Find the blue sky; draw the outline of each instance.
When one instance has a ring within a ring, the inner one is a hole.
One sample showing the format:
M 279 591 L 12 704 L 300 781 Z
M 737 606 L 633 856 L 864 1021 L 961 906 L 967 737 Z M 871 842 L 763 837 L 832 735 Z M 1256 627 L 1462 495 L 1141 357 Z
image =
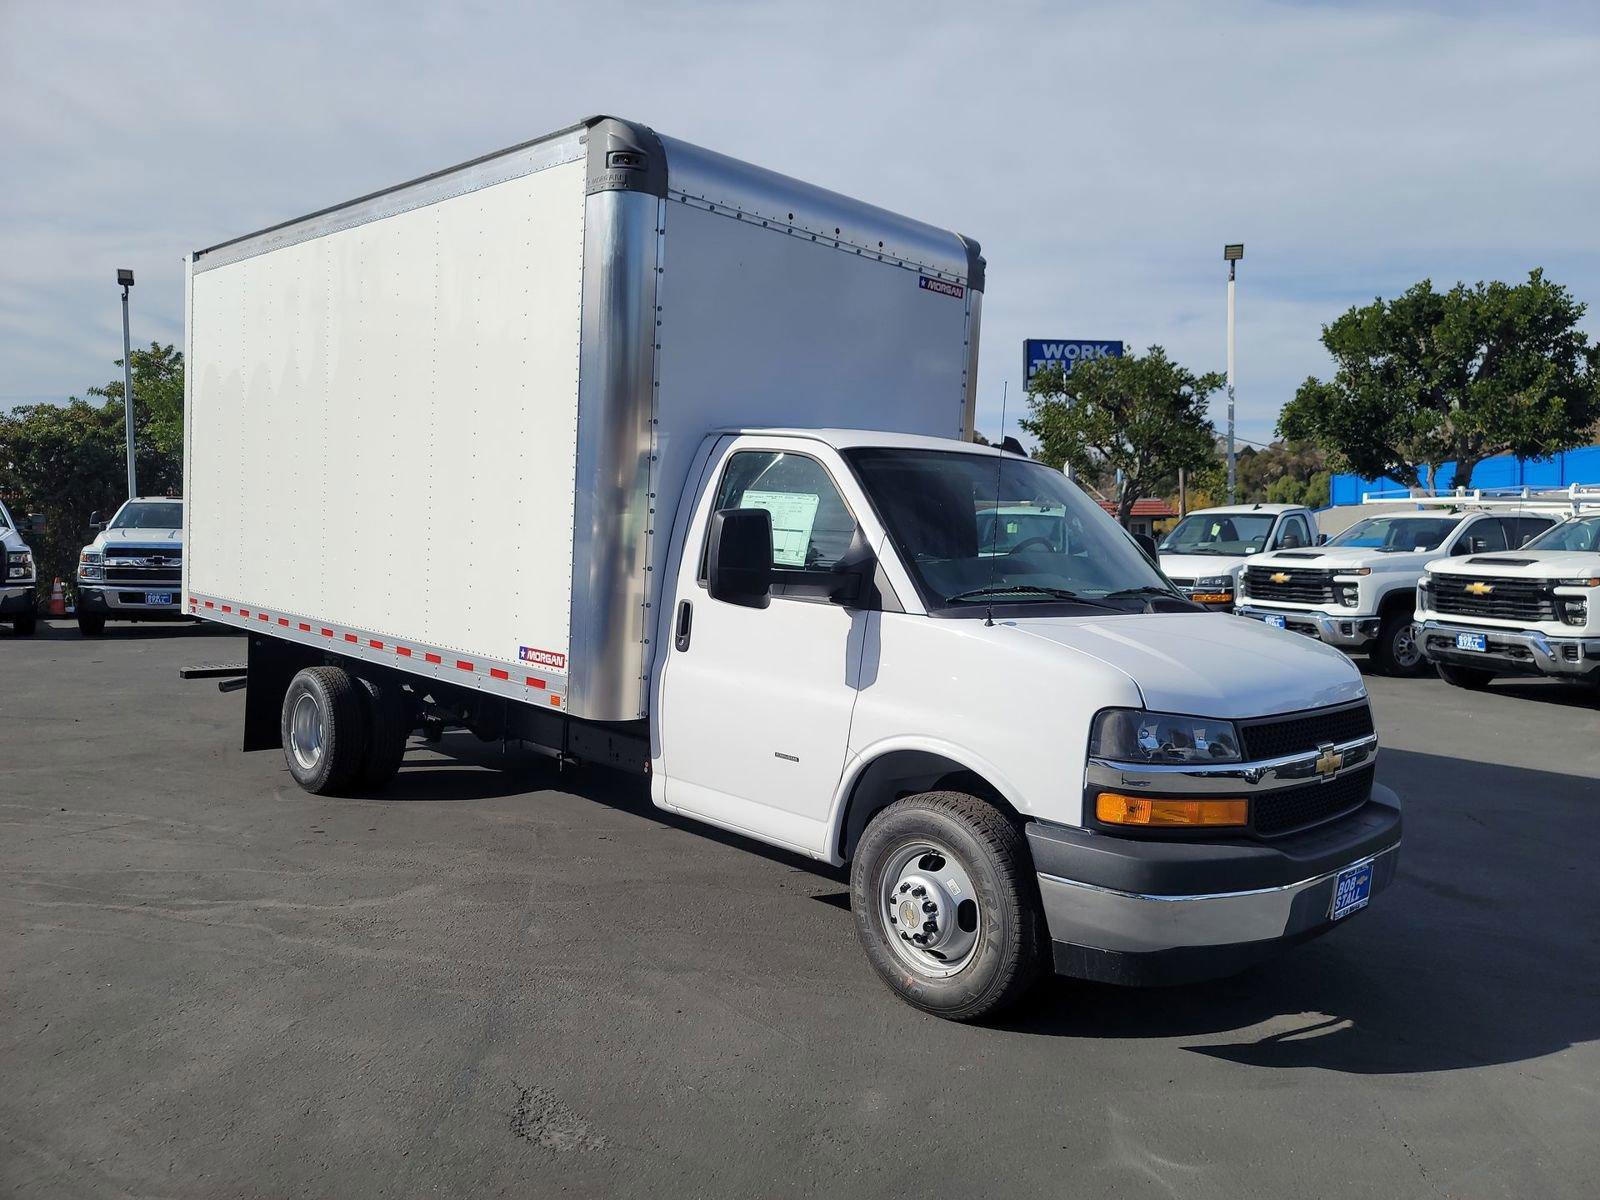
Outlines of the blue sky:
M 69 4 L 0 0 L 0 407 L 65 396 L 112 377 L 121 342 L 116 267 L 135 268 L 135 340 L 181 339 L 181 256 L 190 250 L 525 139 L 594 112 L 609 112 L 977 237 L 989 258 L 978 427 L 995 432 L 1005 382 L 1017 417 L 1023 337 L 1119 337 L 1141 348 L 1158 342 L 1196 371 L 1224 366 L 1224 241 L 1241 240 L 1238 400 L 1242 435 L 1267 440 L 1279 407 L 1306 375 L 1327 371 L 1318 328 L 1347 307 L 1417 281 L 1520 277 L 1536 264 L 1600 309 L 1600 5 L 1209 3 L 1202 4 L 694 3 L 615 4 Z M 1600 310 L 1585 322 L 1600 337 Z

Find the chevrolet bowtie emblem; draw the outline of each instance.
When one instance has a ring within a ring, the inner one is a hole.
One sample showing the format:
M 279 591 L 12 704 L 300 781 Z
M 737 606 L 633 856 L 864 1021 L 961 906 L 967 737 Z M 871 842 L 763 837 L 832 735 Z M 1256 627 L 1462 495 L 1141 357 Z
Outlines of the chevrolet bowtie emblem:
M 1289 574 L 1285 572 L 1276 572 L 1270 576 L 1270 581 L 1276 584 L 1287 584 L 1290 580 Z
M 1465 586 L 1464 591 L 1469 594 L 1476 596 L 1484 596 L 1494 591 L 1493 585 L 1481 581 L 1479 582 L 1474 582 Z
M 1317 774 L 1324 779 L 1332 778 L 1344 765 L 1344 755 L 1330 743 L 1320 747 L 1320 752 L 1314 764 Z

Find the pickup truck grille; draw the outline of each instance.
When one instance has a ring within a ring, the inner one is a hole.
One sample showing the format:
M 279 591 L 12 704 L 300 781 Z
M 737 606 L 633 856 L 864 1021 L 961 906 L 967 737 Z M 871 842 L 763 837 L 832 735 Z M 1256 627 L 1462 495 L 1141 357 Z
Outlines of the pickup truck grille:
M 1552 586 L 1548 581 L 1489 577 L 1479 579 L 1463 576 L 1434 575 L 1434 609 L 1442 614 L 1532 622 L 1556 620 L 1555 601 Z
M 1329 570 L 1259 566 L 1249 566 L 1245 573 L 1248 595 L 1252 599 L 1309 604 L 1328 604 L 1334 602 L 1333 572 Z
M 1369 736 L 1375 731 L 1370 708 L 1365 700 L 1352 705 L 1239 724 L 1244 754 L 1246 761 L 1262 761 L 1313 751 L 1328 743 L 1341 744 Z
M 113 550 L 106 550 L 104 561 L 105 583 L 112 584 L 175 583 L 181 578 L 182 562 L 182 550 L 169 547 L 154 547 L 119 546 Z
M 1251 821 L 1255 834 L 1265 837 L 1282 836 L 1335 818 L 1362 806 L 1370 799 L 1376 768 L 1367 766 L 1331 780 L 1264 793 L 1252 801 Z

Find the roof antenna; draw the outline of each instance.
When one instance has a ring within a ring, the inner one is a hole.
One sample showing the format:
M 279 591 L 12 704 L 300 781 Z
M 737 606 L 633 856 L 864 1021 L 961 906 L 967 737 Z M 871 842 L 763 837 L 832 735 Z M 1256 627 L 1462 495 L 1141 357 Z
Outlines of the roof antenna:
M 991 550 L 991 591 L 996 581 L 1000 516 L 1000 499 L 1002 483 L 1001 477 L 1006 453 L 1004 446 L 1005 438 L 1004 433 L 1008 395 L 1008 379 L 1003 384 L 1002 407 L 999 434 L 996 445 L 997 455 L 997 463 L 994 519 L 992 523 Z M 985 619 L 985 627 L 993 627 L 992 600 L 986 602 Z

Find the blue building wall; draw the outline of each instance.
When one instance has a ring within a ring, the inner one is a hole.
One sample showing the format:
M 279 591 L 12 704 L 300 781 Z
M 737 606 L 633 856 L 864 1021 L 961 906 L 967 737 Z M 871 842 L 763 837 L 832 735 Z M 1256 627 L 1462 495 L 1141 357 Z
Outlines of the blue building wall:
M 1575 483 L 1600 485 L 1600 446 L 1589 446 L 1546 459 L 1522 460 L 1507 455 L 1481 461 L 1473 471 L 1472 487 L 1476 489 L 1521 488 L 1548 490 L 1563 488 Z M 1404 491 L 1404 485 L 1392 479 L 1366 479 L 1350 474 L 1333 475 L 1330 486 L 1330 504 L 1335 505 L 1360 503 L 1363 492 L 1386 491 Z M 1432 486 L 1437 489 L 1448 489 L 1454 486 L 1454 462 L 1444 464 L 1435 471 Z

